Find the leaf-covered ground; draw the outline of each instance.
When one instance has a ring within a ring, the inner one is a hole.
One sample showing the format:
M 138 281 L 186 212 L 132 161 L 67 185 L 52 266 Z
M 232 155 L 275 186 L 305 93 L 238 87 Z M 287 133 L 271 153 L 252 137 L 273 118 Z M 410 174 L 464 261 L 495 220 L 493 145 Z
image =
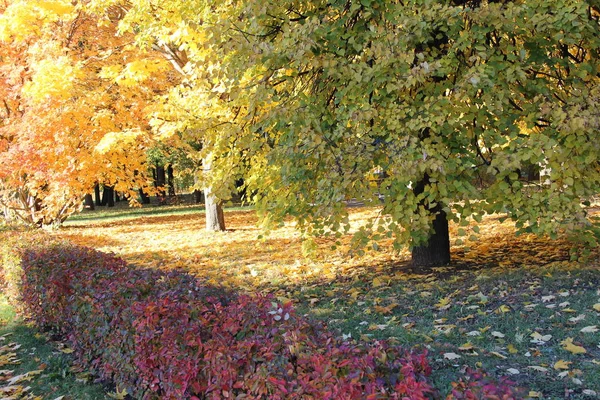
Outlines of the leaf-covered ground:
M 226 212 L 228 232 L 208 233 L 203 230 L 205 216 L 196 209 L 180 209 L 165 215 L 138 214 L 125 218 L 127 212 L 94 219 L 92 212 L 69 224 L 57 234 L 81 244 L 116 253 L 136 265 L 157 268 L 184 268 L 211 284 L 221 284 L 241 290 L 270 292 L 293 301 L 303 312 L 325 321 L 342 335 L 359 340 L 389 338 L 407 346 L 424 346 L 428 348 L 435 367 L 434 379 L 444 388 L 467 368 L 482 368 L 497 377 L 507 376 L 518 385 L 525 387 L 531 398 L 597 398 L 600 394 L 600 266 L 597 252 L 585 262 L 570 261 L 570 244 L 563 241 L 552 241 L 526 236 L 514 237 L 512 225 L 490 218 L 484 221 L 477 241 L 454 247 L 452 265 L 423 273 L 409 268 L 407 253 L 393 254 L 386 243 L 362 256 L 352 256 L 347 237 L 337 250 L 331 250 L 332 241 L 319 239 L 313 259 L 304 258 L 299 236 L 290 224 L 278 229 L 265 239 L 257 239 L 261 232 L 256 226 L 256 216 L 250 209 Z M 377 210 L 357 207 L 351 214 L 354 221 L 372 217 Z M 451 227 L 451 234 L 455 234 L 458 227 Z

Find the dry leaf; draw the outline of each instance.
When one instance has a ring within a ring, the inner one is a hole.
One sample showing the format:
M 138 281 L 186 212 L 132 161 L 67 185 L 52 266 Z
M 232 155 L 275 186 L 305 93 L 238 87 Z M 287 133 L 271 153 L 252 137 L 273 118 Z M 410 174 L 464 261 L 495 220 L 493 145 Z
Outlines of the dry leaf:
M 556 362 L 553 367 L 555 370 L 559 370 L 563 369 L 564 370 L 569 369 L 569 364 L 570 366 L 571 362 L 562 360 L 560 360 Z
M 581 346 L 575 345 L 573 342 L 573 338 L 568 338 L 560 342 L 563 347 L 563 349 L 568 351 L 572 353 L 573 354 L 583 354 L 587 352 L 586 349 Z
M 592 325 L 594 326 L 588 326 L 581 329 L 580 332 L 585 333 L 594 333 L 598 331 L 599 330 L 596 325 Z
M 506 359 L 507 357 L 497 352 L 490 352 L 490 354 L 491 354 L 502 359 Z
M 449 353 L 444 353 L 444 358 L 449 360 L 453 360 L 461 358 L 461 356 L 455 353 L 451 352 Z
M 528 368 L 539 372 L 544 372 L 544 373 L 548 371 L 548 368 L 540 366 L 528 366 Z
M 497 338 L 503 338 L 506 336 L 502 333 L 497 331 L 494 331 L 490 334 L 493 336 Z

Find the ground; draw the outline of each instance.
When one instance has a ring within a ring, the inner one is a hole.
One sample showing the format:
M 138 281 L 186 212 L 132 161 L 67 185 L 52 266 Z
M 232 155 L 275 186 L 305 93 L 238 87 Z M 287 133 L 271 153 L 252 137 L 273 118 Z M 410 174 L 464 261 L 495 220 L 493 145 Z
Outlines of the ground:
M 310 257 L 306 257 L 298 234 L 290 223 L 261 239 L 254 210 L 235 209 L 225 212 L 229 231 L 214 233 L 204 232 L 204 214 L 199 207 L 178 207 L 86 212 L 76 217 L 54 234 L 80 244 L 115 253 L 138 267 L 185 269 L 208 284 L 222 284 L 239 291 L 268 292 L 292 301 L 301 312 L 325 322 L 341 336 L 364 341 L 386 338 L 408 347 L 428 348 L 434 369 L 433 379 L 437 387 L 447 388 L 467 368 L 481 368 L 497 379 L 505 377 L 523 387 L 531 398 L 597 398 L 600 392 L 600 267 L 598 252 L 573 262 L 572 244 L 566 241 L 551 241 L 530 236 L 515 237 L 511 224 L 492 217 L 485 220 L 475 241 L 453 246 L 452 265 L 424 272 L 410 269 L 408 252 L 397 254 L 390 250 L 390 243 L 381 242 L 378 251 L 371 250 L 360 256 L 351 249 L 349 236 L 333 251 L 334 240 L 320 239 Z M 352 220 L 357 222 L 376 216 L 377 209 L 363 207 L 352 209 Z M 458 227 L 451 226 L 451 235 L 455 238 Z

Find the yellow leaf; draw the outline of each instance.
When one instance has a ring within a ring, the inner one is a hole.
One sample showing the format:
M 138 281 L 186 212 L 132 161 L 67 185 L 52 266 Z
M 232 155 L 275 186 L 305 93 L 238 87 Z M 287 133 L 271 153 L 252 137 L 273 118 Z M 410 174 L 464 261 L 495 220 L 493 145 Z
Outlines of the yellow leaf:
M 442 298 L 439 302 L 435 304 L 435 307 L 441 310 L 449 309 L 451 301 L 451 297 L 449 296 L 446 297 Z
M 70 348 L 62 348 L 64 349 L 60 349 L 60 351 L 66 354 L 70 354 L 74 352 L 74 350 Z
M 383 280 L 378 277 L 375 277 L 372 282 L 372 286 L 376 288 L 381 286 L 384 285 L 384 284 Z
M 556 362 L 553 367 L 555 370 L 559 370 L 563 369 L 565 370 L 569 369 L 569 365 L 572 363 L 567 361 L 561 360 L 560 360 Z
M 510 344 L 507 347 L 507 351 L 508 349 L 509 353 L 514 354 L 518 353 L 518 351 L 514 345 Z
M 563 347 L 563 349 L 568 351 L 572 353 L 573 354 L 583 354 L 587 352 L 586 349 L 573 343 L 573 338 L 567 338 L 560 343 Z
M 529 391 L 528 396 L 528 397 L 533 398 L 542 398 L 543 396 L 541 392 L 531 391 Z
M 600 312 L 600 303 L 597 303 L 592 306 L 592 307 L 595 311 Z
M 497 352 L 490 352 L 490 354 L 491 354 L 502 359 L 506 359 L 507 357 Z
M 119 400 L 124 400 L 127 396 L 127 392 L 124 388 L 122 391 L 116 390 L 118 391 L 114 392 L 108 393 L 108 396 L 114 399 Z
M 458 348 L 459 350 L 464 351 L 468 351 L 473 349 L 474 347 L 469 341 Z

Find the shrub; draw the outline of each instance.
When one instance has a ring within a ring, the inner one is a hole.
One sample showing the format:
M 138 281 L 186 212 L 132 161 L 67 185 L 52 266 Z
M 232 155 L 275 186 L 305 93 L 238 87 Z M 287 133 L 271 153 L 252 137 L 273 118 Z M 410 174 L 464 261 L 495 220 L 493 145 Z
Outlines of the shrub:
M 270 296 L 239 295 L 200 285 L 197 279 L 182 271 L 169 272 L 134 268 L 119 258 L 90 249 L 44 240 L 39 244 L 26 247 L 13 246 L 3 259 L 5 269 L 11 270 L 19 300 L 37 325 L 64 337 L 74 349 L 77 360 L 106 380 L 111 380 L 137 399 L 212 399 L 233 398 L 256 399 L 426 399 L 439 396 L 427 379 L 431 371 L 425 352 L 409 352 L 383 342 L 361 345 L 341 341 L 321 325 L 296 314 L 291 304 L 280 304 Z M 455 398 L 469 398 L 471 386 L 462 383 L 455 386 Z

